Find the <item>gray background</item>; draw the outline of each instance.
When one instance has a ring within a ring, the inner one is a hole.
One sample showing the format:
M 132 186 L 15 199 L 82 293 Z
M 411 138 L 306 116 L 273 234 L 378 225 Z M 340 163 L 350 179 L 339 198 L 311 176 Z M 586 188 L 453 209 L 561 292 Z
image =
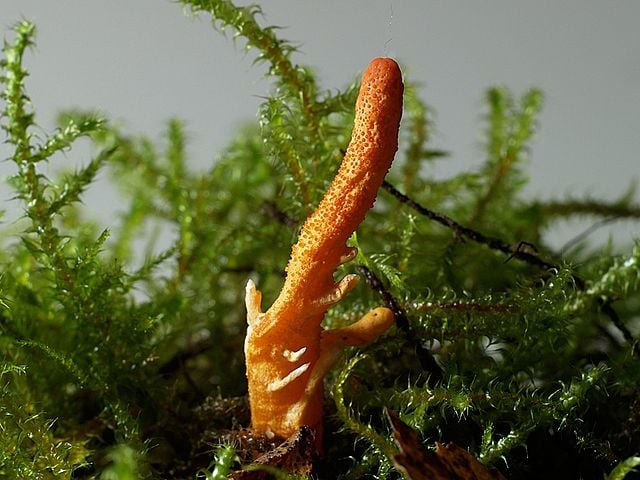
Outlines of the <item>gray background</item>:
M 294 61 L 314 66 L 325 89 L 344 88 L 375 56 L 390 55 L 405 65 L 408 79 L 423 82 L 422 96 L 435 111 L 436 128 L 434 146 L 451 151 L 451 157 L 438 163 L 433 175 L 442 177 L 482 163 L 483 93 L 488 86 L 503 83 L 519 95 L 534 85 L 546 92 L 545 106 L 531 151 L 529 196 L 560 196 L 586 193 L 611 199 L 621 194 L 637 176 L 640 147 L 640 2 L 633 0 L 468 0 L 464 1 L 406 0 L 267 0 L 260 2 L 266 15 L 263 24 L 283 26 L 279 34 L 301 47 Z M 25 58 L 31 72 L 27 88 L 37 110 L 39 125 L 49 132 L 57 111 L 71 107 L 98 109 L 130 130 L 160 139 L 166 121 L 174 115 L 186 121 L 190 137 L 189 149 L 196 168 L 208 168 L 240 124 L 255 119 L 257 108 L 269 88 L 263 68 L 252 66 L 253 54 L 241 52 L 242 41 L 236 45 L 211 28 L 208 16 L 184 16 L 181 4 L 167 0 L 0 0 L 0 24 L 5 31 L 22 17 L 34 21 L 38 26 L 37 48 Z M 113 224 L 118 207 L 116 192 L 104 180 L 86 196 L 87 209 L 99 214 L 106 226 Z M 550 232 L 550 239 L 558 245 L 587 224 L 561 223 Z M 627 243 L 637 236 L 637 223 L 618 223 L 612 231 L 618 243 Z M 58 163 L 85 162 L 87 152 L 80 149 Z M 9 222 L 12 217 L 8 190 L 0 191 Z M 5 176 L 13 172 L 11 163 L 0 163 L 0 175 Z M 0 147 L 2 159 L 8 155 L 5 145 Z

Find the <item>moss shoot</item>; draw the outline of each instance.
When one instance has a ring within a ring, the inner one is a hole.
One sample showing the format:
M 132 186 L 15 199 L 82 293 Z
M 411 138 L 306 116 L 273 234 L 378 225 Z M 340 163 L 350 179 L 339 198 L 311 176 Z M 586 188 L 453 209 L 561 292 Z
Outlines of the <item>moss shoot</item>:
M 216 30 L 231 31 L 267 70 L 274 93 L 263 101 L 257 123 L 240 129 L 213 167 L 203 172 L 190 167 L 185 130 L 180 119 L 169 119 L 161 139 L 135 136 L 90 111 L 62 112 L 56 130 L 43 133 L 26 89 L 24 60 L 35 40 L 35 25 L 25 20 L 6 33 L 0 69 L 2 140 L 8 147 L 14 203 L 24 215 L 16 224 L 2 225 L 0 307 L 0 479 L 219 479 L 251 462 L 252 454 L 241 438 L 249 423 L 242 343 L 245 332 L 244 286 L 250 276 L 259 283 L 268 304 L 277 296 L 292 241 L 335 174 L 349 138 L 359 72 L 353 71 L 354 84 L 340 90 L 317 83 L 312 68 L 294 63 L 295 49 L 274 27 L 262 25 L 259 7 L 240 7 L 227 0 L 181 0 L 190 13 L 209 19 Z M 402 478 L 393 463 L 397 449 L 384 410 L 395 412 L 429 450 L 438 442 L 453 442 L 510 479 L 543 478 L 621 479 L 640 464 L 640 244 L 615 253 L 607 246 L 593 245 L 582 235 L 562 254 L 545 243 L 545 235 L 557 220 L 586 215 L 596 223 L 614 218 L 638 221 L 640 207 L 629 194 L 612 203 L 589 197 L 533 199 L 522 193 L 527 180 L 526 163 L 544 96 L 535 89 L 518 96 L 503 87 L 488 89 L 484 125 L 485 156 L 475 169 L 436 181 L 428 176 L 431 164 L 447 154 L 431 147 L 432 114 L 418 92 L 419 79 L 408 78 L 399 153 L 372 210 L 351 241 L 359 255 L 340 269 L 341 276 L 355 272 L 365 280 L 324 318 L 327 328 L 343 327 L 382 303 L 395 312 L 396 326 L 376 344 L 348 355 L 326 381 L 324 458 L 314 462 L 314 478 Z M 108 174 L 128 205 L 113 229 L 100 231 L 80 203 L 98 174 Z M 93 155 L 73 170 L 46 176 L 46 165 L 82 138 L 91 142 Z M 171 239 L 169 247 L 159 251 L 149 233 L 159 229 Z

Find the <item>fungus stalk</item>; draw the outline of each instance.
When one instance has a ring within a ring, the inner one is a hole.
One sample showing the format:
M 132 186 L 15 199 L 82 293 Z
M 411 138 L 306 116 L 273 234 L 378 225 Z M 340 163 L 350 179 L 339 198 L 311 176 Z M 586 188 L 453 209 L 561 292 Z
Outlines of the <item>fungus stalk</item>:
M 285 283 L 277 299 L 265 313 L 261 309 L 261 293 L 250 279 L 246 286 L 247 330 L 245 350 L 252 428 L 256 433 L 287 438 L 304 425 L 315 429 L 317 445 L 321 443 L 322 429 L 323 378 L 337 360 L 345 347 L 367 345 L 388 329 L 393 322 L 393 314 L 388 308 L 378 307 L 348 327 L 325 331 L 320 324 L 328 308 L 342 299 L 357 283 L 358 275 L 347 275 L 336 282 L 333 277 L 338 266 L 355 258 L 356 250 L 345 245 L 348 239 L 363 220 L 367 211 L 373 206 L 378 190 L 391 164 L 398 146 L 398 132 L 402 109 L 403 83 L 398 65 L 390 58 L 378 58 L 373 60 L 364 72 L 356 106 L 352 137 L 339 171 L 316 209 L 305 221 L 291 255 L 286 271 Z

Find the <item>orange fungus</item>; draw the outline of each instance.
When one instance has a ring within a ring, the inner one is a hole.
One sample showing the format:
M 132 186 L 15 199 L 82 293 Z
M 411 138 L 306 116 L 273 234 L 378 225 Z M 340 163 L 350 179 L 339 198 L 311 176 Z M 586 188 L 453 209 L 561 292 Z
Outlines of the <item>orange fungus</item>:
M 245 350 L 252 428 L 256 433 L 287 438 L 304 425 L 315 429 L 317 442 L 321 443 L 322 429 L 323 378 L 345 347 L 363 345 L 373 341 L 393 324 L 393 313 L 383 306 L 375 309 L 353 324 L 337 330 L 323 330 L 321 323 L 327 309 L 345 296 L 357 283 L 358 275 L 348 275 L 336 282 L 333 277 L 338 266 L 354 257 L 356 251 L 345 244 L 373 205 L 379 188 L 390 167 L 398 147 L 398 133 L 402 110 L 403 82 L 397 62 L 389 58 L 375 58 L 363 74 L 355 109 L 355 117 L 352 137 L 338 173 L 315 211 L 307 218 L 293 247 L 286 271 L 286 280 L 278 298 L 266 312 L 261 311 L 261 294 L 251 280 L 247 283 L 245 297 L 248 327 L 245 343 Z

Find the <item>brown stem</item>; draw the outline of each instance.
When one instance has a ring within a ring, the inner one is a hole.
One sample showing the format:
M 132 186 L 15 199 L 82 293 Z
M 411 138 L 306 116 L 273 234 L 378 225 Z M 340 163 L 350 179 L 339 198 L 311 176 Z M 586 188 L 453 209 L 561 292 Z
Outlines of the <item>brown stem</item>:
M 382 297 L 386 306 L 393 312 L 398 327 L 405 335 L 409 342 L 414 348 L 422 369 L 430 374 L 427 382 L 432 386 L 438 383 L 443 377 L 443 373 L 441 368 L 437 363 L 431 352 L 424 346 L 422 341 L 417 337 L 410 324 L 405 310 L 399 304 L 377 276 L 370 269 L 365 266 L 360 266 L 359 268 L 370 287 Z
M 430 210 L 399 191 L 385 180 L 381 186 L 395 198 L 424 216 L 439 223 L 444 226 L 451 229 L 458 235 L 510 255 L 507 260 L 515 258 L 548 271 L 558 271 L 560 267 L 542 259 L 530 251 L 536 248 L 526 242 L 520 242 L 516 244 L 510 244 L 500 239 L 485 235 L 475 230 L 461 225 L 446 215 Z M 633 351 L 635 355 L 640 355 L 640 347 L 633 336 L 621 320 L 612 305 L 613 299 L 599 300 L 600 310 L 608 316 L 614 326 L 620 331 L 627 342 L 634 344 Z M 577 289 L 583 291 L 586 285 L 583 279 L 575 273 L 571 275 Z

